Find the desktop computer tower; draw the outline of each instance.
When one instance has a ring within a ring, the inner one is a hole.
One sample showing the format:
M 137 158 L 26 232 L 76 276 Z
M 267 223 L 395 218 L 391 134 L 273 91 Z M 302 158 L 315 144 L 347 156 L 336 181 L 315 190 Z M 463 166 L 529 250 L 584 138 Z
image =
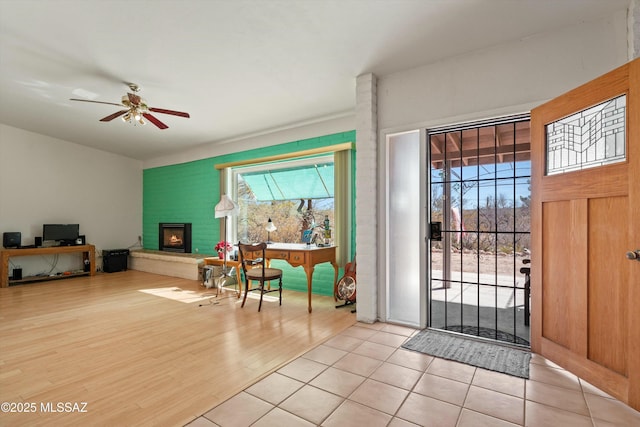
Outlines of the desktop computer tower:
M 117 249 L 113 250 L 102 250 L 103 262 L 103 271 L 109 273 L 122 271 L 126 271 L 127 269 L 129 250 L 127 249 Z

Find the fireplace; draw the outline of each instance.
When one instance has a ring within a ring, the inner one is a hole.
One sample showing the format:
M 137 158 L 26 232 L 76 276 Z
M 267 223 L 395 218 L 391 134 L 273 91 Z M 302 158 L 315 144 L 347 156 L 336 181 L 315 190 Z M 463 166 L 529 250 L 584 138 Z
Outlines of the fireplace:
M 159 250 L 163 251 L 183 253 L 192 253 L 191 236 L 191 223 L 159 223 Z

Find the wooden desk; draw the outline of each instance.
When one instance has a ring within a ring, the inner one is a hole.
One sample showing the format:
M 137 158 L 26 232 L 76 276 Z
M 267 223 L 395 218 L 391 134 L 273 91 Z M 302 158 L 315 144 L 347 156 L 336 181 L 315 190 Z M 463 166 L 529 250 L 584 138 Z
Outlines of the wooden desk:
M 232 260 L 227 260 L 226 262 L 227 268 L 234 267 L 236 271 L 237 285 L 238 286 L 237 297 L 240 298 L 242 291 L 242 283 L 240 270 L 242 269 L 241 262 Z M 224 266 L 224 260 L 217 257 L 208 257 L 204 258 L 204 265 L 211 265 Z
M 338 267 L 336 259 L 336 246 L 322 247 L 317 247 L 312 245 L 283 243 L 270 243 L 267 248 L 265 255 L 268 260 L 277 259 L 286 260 L 292 267 L 303 266 L 307 278 L 308 294 L 308 311 L 312 313 L 312 306 L 311 302 L 312 296 L 312 277 L 315 265 L 326 262 L 331 263 L 334 269 L 334 288 L 337 281 L 338 271 Z M 261 252 L 257 257 L 262 256 Z
M 0 287 L 8 287 L 9 283 L 9 258 L 12 257 L 42 255 L 49 255 L 73 253 L 80 252 L 84 253 L 83 258 L 89 260 L 90 268 L 89 272 L 74 274 L 65 276 L 24 278 L 21 282 L 35 281 L 42 280 L 47 280 L 57 278 L 72 277 L 76 275 L 95 275 L 96 270 L 95 257 L 95 245 L 78 245 L 76 246 L 66 246 L 46 247 L 34 248 L 12 249 L 0 249 Z

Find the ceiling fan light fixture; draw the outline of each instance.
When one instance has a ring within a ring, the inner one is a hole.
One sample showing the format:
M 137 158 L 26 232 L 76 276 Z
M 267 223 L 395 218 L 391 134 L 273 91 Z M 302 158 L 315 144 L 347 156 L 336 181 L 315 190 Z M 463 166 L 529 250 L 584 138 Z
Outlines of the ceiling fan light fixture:
M 95 101 L 91 99 L 83 99 L 71 98 L 72 101 L 79 101 L 120 106 L 124 108 L 99 120 L 102 122 L 108 122 L 119 117 L 126 123 L 145 125 L 147 120 L 161 130 L 168 129 L 167 125 L 151 114 L 151 112 L 172 115 L 186 118 L 190 118 L 189 113 L 161 108 L 153 108 L 149 107 L 145 100 L 140 97 L 137 93 L 140 89 L 136 84 L 130 83 L 126 83 L 132 91 L 121 97 L 121 103 L 117 104 L 111 102 Z

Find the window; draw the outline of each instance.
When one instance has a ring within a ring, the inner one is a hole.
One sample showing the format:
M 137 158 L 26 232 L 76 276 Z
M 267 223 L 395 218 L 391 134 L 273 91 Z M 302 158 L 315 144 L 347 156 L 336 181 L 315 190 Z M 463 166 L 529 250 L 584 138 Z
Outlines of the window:
M 334 180 L 334 154 L 236 167 L 231 168 L 231 183 L 234 195 L 239 205 L 239 213 L 235 220 L 236 240 L 251 242 L 270 240 L 287 243 L 300 243 L 315 239 L 333 238 L 332 233 L 335 225 Z M 277 229 L 268 234 L 265 227 L 270 218 Z M 329 221 L 331 233 L 324 234 L 325 220 Z
M 324 240 L 324 223 L 325 217 L 330 221 L 331 241 L 336 247 L 337 264 L 342 267 L 352 256 L 355 239 L 352 213 L 353 195 L 353 145 L 350 141 L 341 143 L 263 157 L 216 164 L 215 168 L 220 171 L 220 192 L 227 194 L 240 205 L 239 216 L 233 217 L 229 227 L 220 230 L 226 233 L 226 240 L 234 242 L 241 240 L 250 241 L 303 242 L 304 230 L 312 229 Z M 277 230 L 268 234 L 266 227 L 270 217 Z
M 623 161 L 626 157 L 625 149 L 626 135 L 625 123 L 626 113 L 626 95 L 623 95 L 546 125 L 547 157 L 547 175 L 559 174 L 579 170 L 601 166 Z

